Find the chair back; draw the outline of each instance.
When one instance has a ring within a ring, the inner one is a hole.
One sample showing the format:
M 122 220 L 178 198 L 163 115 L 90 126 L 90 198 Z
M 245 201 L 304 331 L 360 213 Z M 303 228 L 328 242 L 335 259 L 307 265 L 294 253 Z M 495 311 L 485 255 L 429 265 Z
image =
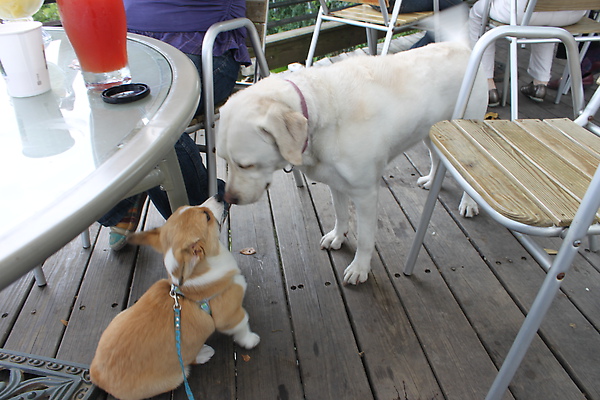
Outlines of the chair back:
M 268 10 L 269 12 L 268 4 L 268 0 L 246 0 L 246 16 L 249 20 L 253 22 L 257 30 L 262 45 L 263 52 L 266 41 L 267 30 Z M 248 47 L 252 46 L 248 38 L 248 40 Z
M 581 70 L 579 66 L 579 54 L 577 45 L 573 36 L 563 29 L 555 27 L 525 26 L 519 26 L 505 25 L 490 30 L 479 39 L 474 46 L 460 90 L 452 119 L 463 118 L 467 104 L 484 51 L 490 44 L 500 38 L 507 37 L 537 38 L 558 39 L 564 44 L 567 52 L 567 58 L 568 64 L 572 72 L 573 84 L 573 91 L 572 95 L 573 103 L 573 111 L 575 118 L 579 115 L 583 108 L 584 100 L 583 88 L 581 79 Z
M 379 0 L 364 0 L 360 1 L 354 1 L 354 3 L 357 3 L 366 4 L 378 6 L 380 5 Z M 387 0 L 385 0 L 385 3 L 386 7 L 389 7 L 389 1 Z
M 531 5 L 535 5 L 534 10 L 536 12 L 559 11 L 588 10 L 600 10 L 600 0 L 534 0 L 530 0 L 528 7 Z

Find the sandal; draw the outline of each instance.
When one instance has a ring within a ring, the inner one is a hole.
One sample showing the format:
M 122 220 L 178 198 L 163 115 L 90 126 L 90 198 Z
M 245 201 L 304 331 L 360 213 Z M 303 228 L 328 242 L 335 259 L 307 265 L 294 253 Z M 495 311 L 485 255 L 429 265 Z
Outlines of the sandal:
M 109 240 L 109 247 L 114 251 L 119 251 L 126 245 L 128 236 L 136 230 L 140 220 L 142 208 L 147 196 L 146 193 L 139 194 L 133 206 L 132 205 L 120 222 L 115 225 L 110 227 Z

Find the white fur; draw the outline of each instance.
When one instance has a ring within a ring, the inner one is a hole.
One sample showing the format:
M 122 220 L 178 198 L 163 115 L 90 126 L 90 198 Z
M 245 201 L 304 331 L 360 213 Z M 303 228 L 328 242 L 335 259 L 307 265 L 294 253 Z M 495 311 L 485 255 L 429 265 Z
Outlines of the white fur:
M 201 207 L 205 207 L 209 209 L 213 214 L 217 220 L 220 220 L 223 214 L 224 209 L 224 205 L 222 201 L 218 201 L 213 197 L 209 197 L 201 206 Z
M 209 271 L 199 276 L 186 280 L 185 285 L 192 287 L 205 287 L 219 280 L 230 271 L 240 272 L 235 259 L 227 249 L 220 243 L 221 249 L 219 256 L 210 256 L 206 258 L 207 263 L 210 267 Z
M 196 357 L 195 362 L 197 364 L 203 364 L 209 361 L 215 353 L 215 350 L 211 347 L 207 345 L 204 345 Z
M 260 337 L 256 334 L 251 331 L 249 325 L 249 318 L 247 312 L 245 316 L 240 323 L 233 328 L 229 330 L 224 330 L 223 333 L 232 336 L 235 342 L 239 345 L 247 349 L 254 348 L 260 341 Z
M 300 90 L 308 108 L 308 119 L 303 115 L 300 96 L 292 84 L 279 76 L 271 76 L 236 94 L 221 108 L 217 152 L 228 162 L 229 170 L 225 199 L 233 204 L 249 204 L 257 201 L 271 182 L 273 172 L 292 163 L 312 179 L 325 183 L 330 187 L 336 215 L 335 227 L 321 239 L 321 248 L 339 250 L 349 229 L 349 201 L 353 202 L 356 208 L 358 241 L 354 260 L 344 272 L 344 283 L 356 284 L 367 280 L 374 245 L 377 222 L 378 189 L 384 168 L 392 159 L 427 137 L 430 127 L 437 122 L 451 118 L 459 89 L 471 51 L 467 43 L 461 41 L 439 43 L 393 55 L 377 57 L 354 57 L 327 67 L 315 67 L 295 72 L 287 76 Z M 483 119 L 487 106 L 487 86 L 484 75 L 479 73 L 465 117 Z M 432 173 L 418 180 L 419 186 L 430 187 Z M 432 152 L 432 168 L 439 162 Z
M 173 250 L 171 247 L 166 253 L 165 251 L 164 260 L 164 264 L 168 274 L 173 284 L 178 285 L 180 284 L 179 280 L 173 275 L 174 271 L 179 267 L 179 265 L 174 255 Z

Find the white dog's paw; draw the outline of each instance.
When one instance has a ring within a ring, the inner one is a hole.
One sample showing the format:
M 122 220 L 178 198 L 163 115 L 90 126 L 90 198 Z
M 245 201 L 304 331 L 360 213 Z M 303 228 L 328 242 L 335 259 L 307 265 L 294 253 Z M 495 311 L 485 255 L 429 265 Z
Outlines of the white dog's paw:
M 364 283 L 367 280 L 370 269 L 369 265 L 364 266 L 359 264 L 353 261 L 344 271 L 344 284 L 349 284 L 356 285 L 360 283 Z
M 428 174 L 428 175 L 421 177 L 417 179 L 417 185 L 422 188 L 428 190 L 430 189 L 433 181 L 433 177 L 432 174 Z
M 196 357 L 195 362 L 197 364 L 203 364 L 209 361 L 215 353 L 215 350 L 211 347 L 207 345 L 204 345 Z
M 473 217 L 479 214 L 479 210 L 478 205 L 467 193 L 463 193 L 459 206 L 459 212 L 461 216 L 469 218 Z
M 247 332 L 249 333 L 247 333 L 241 337 L 235 337 L 234 339 L 237 344 L 247 349 L 251 349 L 255 347 L 259 344 L 260 340 L 260 338 L 257 334 L 250 331 Z
M 329 249 L 336 250 L 340 249 L 342 245 L 346 238 L 345 234 L 339 235 L 334 229 L 322 237 L 320 244 L 321 249 Z

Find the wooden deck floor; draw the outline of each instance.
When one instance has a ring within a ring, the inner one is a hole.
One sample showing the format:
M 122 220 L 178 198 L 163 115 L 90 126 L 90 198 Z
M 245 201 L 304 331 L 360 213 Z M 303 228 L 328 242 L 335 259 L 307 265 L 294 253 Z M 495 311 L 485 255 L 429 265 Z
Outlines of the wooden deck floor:
M 229 223 L 231 249 L 249 283 L 245 303 L 253 330 L 261 336 L 261 343 L 253 350 L 240 349 L 227 337 L 216 335 L 208 341 L 217 351 L 208 364 L 193 367 L 189 380 L 196 399 L 379 400 L 483 399 L 519 328 L 545 273 L 509 232 L 496 226 L 485 214 L 469 220 L 456 215 L 461 192 L 450 178 L 446 180 L 414 275 L 406 278 L 401 272 L 427 192 L 416 186 L 416 178 L 430 168 L 425 146 L 419 146 L 394 160 L 381 179 L 377 247 L 368 281 L 358 287 L 341 285 L 343 269 L 351 261 L 356 244 L 353 232 L 340 252 L 319 251 L 319 237 L 333 227 L 334 217 L 327 186 L 309 180 L 304 188 L 296 188 L 291 174 L 277 172 L 269 193 L 254 205 L 232 207 Z M 85 251 L 77 238 L 43 264 L 49 285 L 38 289 L 28 275 L 0 293 L 0 347 L 89 365 L 101 332 L 119 311 L 136 301 L 153 282 L 165 276 L 161 257 L 150 249 L 130 246 L 117 253 L 108 250 L 108 229 L 92 226 L 93 247 Z M 584 247 L 531 348 L 504 398 L 524 400 L 600 399 L 600 256 Z M 559 106 L 548 102 L 538 105 L 522 99 L 522 112 L 528 117 L 571 116 L 567 95 Z M 147 210 L 144 227 L 161 226 L 162 219 L 151 205 Z M 183 389 L 158 399 L 185 399 Z M 254 247 L 256 254 L 242 255 L 240 249 Z M 549 249 L 558 248 L 554 239 L 543 244 Z M 506 118 L 508 109 L 493 109 Z

